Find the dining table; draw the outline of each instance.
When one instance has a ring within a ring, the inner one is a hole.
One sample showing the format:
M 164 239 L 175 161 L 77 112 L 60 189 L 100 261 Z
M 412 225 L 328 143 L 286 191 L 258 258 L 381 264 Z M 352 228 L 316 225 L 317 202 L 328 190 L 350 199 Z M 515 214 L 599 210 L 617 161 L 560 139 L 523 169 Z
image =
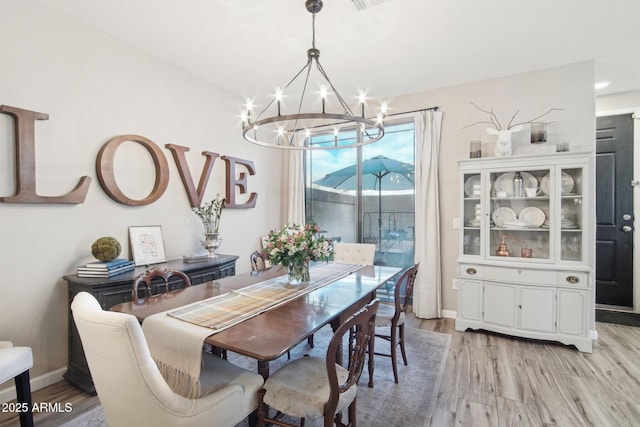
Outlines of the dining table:
M 350 316 L 365 306 L 375 298 L 377 289 L 400 272 L 400 268 L 388 266 L 375 265 L 371 266 L 359 266 L 352 272 L 310 292 L 285 302 L 222 330 L 218 331 L 212 329 L 210 334 L 204 341 L 214 347 L 249 357 L 257 360 L 257 370 L 266 380 L 270 373 L 269 363 L 279 358 L 323 327 L 328 324 L 335 330 Z M 133 315 L 144 325 L 145 318 L 217 297 L 286 275 L 288 270 L 279 265 L 259 271 L 235 275 L 155 296 L 150 296 L 113 306 L 110 310 Z M 369 361 L 370 387 L 373 386 L 373 357 Z M 342 363 L 342 352 L 338 351 L 338 363 Z M 313 278 L 313 267 L 311 273 Z

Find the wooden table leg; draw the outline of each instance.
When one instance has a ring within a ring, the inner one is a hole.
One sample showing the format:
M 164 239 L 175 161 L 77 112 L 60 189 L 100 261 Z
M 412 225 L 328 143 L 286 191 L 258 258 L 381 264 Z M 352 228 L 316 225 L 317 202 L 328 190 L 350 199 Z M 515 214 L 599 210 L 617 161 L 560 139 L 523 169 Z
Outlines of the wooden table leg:
M 258 360 L 258 373 L 262 376 L 265 381 L 267 380 L 270 374 L 269 366 L 269 362 L 268 361 L 264 361 Z

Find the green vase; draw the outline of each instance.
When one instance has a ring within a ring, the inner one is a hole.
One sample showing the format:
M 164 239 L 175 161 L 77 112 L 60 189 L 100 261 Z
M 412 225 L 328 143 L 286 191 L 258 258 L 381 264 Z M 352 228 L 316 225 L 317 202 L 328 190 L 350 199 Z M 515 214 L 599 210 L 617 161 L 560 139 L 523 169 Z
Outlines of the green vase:
M 288 276 L 289 284 L 296 285 L 309 283 L 310 279 L 309 266 L 309 261 L 306 260 L 301 262 L 293 262 L 289 263 L 288 268 Z

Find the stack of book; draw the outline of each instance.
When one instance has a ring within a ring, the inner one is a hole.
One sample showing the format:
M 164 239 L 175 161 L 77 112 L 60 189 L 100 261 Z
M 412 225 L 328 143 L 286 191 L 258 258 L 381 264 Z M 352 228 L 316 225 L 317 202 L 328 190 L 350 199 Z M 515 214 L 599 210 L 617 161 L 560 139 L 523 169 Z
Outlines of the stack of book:
M 135 267 L 135 262 L 125 259 L 117 259 L 107 262 L 99 262 L 101 261 L 92 262 L 77 268 L 78 277 L 88 277 L 107 278 L 133 270 Z

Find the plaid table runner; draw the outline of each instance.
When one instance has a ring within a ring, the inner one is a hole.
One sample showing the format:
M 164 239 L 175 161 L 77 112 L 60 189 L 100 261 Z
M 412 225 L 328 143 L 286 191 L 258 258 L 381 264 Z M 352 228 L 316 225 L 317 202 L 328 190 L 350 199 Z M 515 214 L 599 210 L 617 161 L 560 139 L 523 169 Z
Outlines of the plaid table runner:
M 327 285 L 364 267 L 364 265 L 333 263 L 328 264 L 324 263 L 311 267 L 310 273 L 311 279 L 309 283 L 301 285 L 288 285 L 288 276 L 284 275 L 237 290 L 183 307 L 167 313 L 170 316 L 197 325 L 212 329 L 217 332 L 227 328 L 275 307 Z

